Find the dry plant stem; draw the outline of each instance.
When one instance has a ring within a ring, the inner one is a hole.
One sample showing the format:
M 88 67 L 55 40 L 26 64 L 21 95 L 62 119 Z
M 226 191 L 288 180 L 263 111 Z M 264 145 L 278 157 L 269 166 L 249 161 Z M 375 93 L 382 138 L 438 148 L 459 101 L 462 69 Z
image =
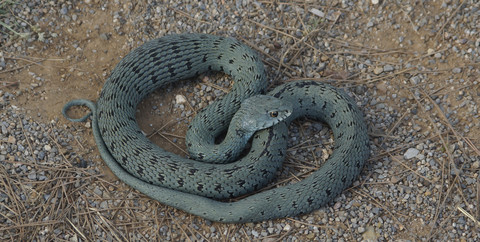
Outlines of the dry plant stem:
M 410 67 L 412 68 L 403 69 L 405 70 L 400 71 L 390 74 L 382 76 L 381 76 L 374 78 L 369 78 L 360 80 L 356 83 L 368 84 L 376 82 L 380 80 L 382 80 L 392 78 L 399 75 L 404 73 L 408 73 L 415 69 L 415 67 Z
M 82 233 L 83 232 L 76 227 L 78 226 L 75 226 L 75 224 L 71 222 L 71 220 L 67 218 L 65 218 L 66 220 L 79 235 L 80 233 L 80 236 L 84 239 L 82 240 L 89 241 L 91 241 Z
M 190 239 L 185 231 L 182 226 L 184 224 L 182 223 L 178 223 L 177 219 L 169 214 L 169 215 L 171 219 L 175 224 L 181 231 L 183 235 L 187 241 L 191 241 L 191 239 Z
M 161 127 L 150 134 L 146 135 L 149 139 L 150 138 L 157 134 L 162 130 L 169 125 L 178 122 L 175 120 L 173 119 L 167 122 L 162 126 Z M 181 121 L 185 119 L 186 118 L 182 118 L 179 120 L 178 121 Z
M 399 221 L 398 216 L 402 216 L 402 217 L 406 218 L 409 216 L 395 210 L 395 208 L 391 207 L 392 208 L 387 208 L 383 203 L 370 195 L 361 191 L 356 190 L 352 190 L 352 192 L 364 197 L 369 198 L 370 201 L 374 202 L 377 206 L 381 208 L 387 213 L 390 215 L 391 219 L 408 231 L 410 232 L 410 234 L 418 238 L 418 236 L 413 233 L 408 226 L 406 226 L 402 223 Z
M 300 39 L 294 36 L 287 33 L 281 31 L 277 29 L 270 27 L 254 21 L 250 19 L 243 19 L 243 20 L 251 22 L 259 26 L 270 30 L 276 32 L 280 34 L 291 38 L 298 42 Z M 306 45 L 312 49 L 323 55 L 325 55 L 321 51 L 312 45 L 307 43 L 304 44 Z
M 169 7 L 167 8 L 181 15 L 197 22 L 201 22 L 199 23 L 210 25 L 211 23 L 206 21 L 200 20 L 192 17 L 187 13 L 181 10 L 175 8 Z
M 472 220 L 475 224 L 475 226 L 480 226 L 480 222 L 472 215 L 466 211 L 462 208 L 458 206 L 457 205 L 457 209 L 467 217 Z
M 382 49 L 367 46 L 347 41 L 333 38 L 328 38 L 329 41 L 341 43 L 342 45 L 340 46 L 348 48 L 354 47 L 358 48 L 360 52 L 365 52 L 365 50 L 374 51 L 374 53 L 372 53 L 368 52 L 367 55 L 374 55 L 386 53 L 384 54 L 395 53 L 399 53 L 406 54 L 410 53 L 406 51 L 405 48 Z M 327 52 L 326 54 L 335 53 L 333 52 Z
M 435 55 L 437 53 L 442 53 L 448 50 L 448 48 L 444 48 L 444 49 L 436 51 L 431 53 L 427 53 L 415 58 L 407 60 L 406 63 L 410 63 L 414 61 L 417 61 L 422 59 L 425 58 Z
M 443 34 L 443 31 L 446 25 L 456 16 L 457 16 L 457 12 L 460 10 L 463 5 L 465 1 L 466 0 L 463 0 L 458 6 L 455 10 L 447 20 L 437 32 L 437 33 L 434 38 L 434 39 L 438 40 L 438 36 L 441 34 Z
M 229 91 L 228 89 L 221 87 L 213 83 L 211 83 L 205 80 L 207 78 L 202 78 L 202 83 L 204 83 L 206 85 L 216 89 L 220 90 L 225 93 L 228 93 Z
M 427 94 L 422 90 L 420 90 L 424 96 L 425 94 L 426 98 L 428 98 L 430 102 L 435 108 L 444 122 L 452 132 L 455 136 L 457 139 L 457 141 L 463 140 L 464 141 L 479 155 L 480 155 L 480 151 L 478 149 L 471 141 L 467 140 L 468 139 L 464 137 L 460 137 L 460 136 L 453 127 L 449 121 L 445 114 L 434 100 Z
M 457 182 L 459 182 L 459 170 L 456 166 L 453 160 L 453 157 L 446 142 L 442 136 L 439 136 L 441 141 L 448 156 L 451 167 L 452 165 L 455 169 L 455 176 L 445 195 L 444 195 L 442 200 L 443 190 L 444 189 L 440 189 L 438 196 L 439 205 L 437 205 L 435 215 L 433 220 L 430 224 L 431 229 L 428 237 L 431 238 L 436 234 L 435 230 L 439 215 L 445 207 L 445 203 L 451 192 Z M 444 174 L 450 174 L 450 172 L 445 172 L 445 163 L 442 166 L 442 182 L 441 187 L 444 187 L 444 183 L 446 178 Z M 437 134 L 441 133 L 440 132 L 434 122 L 430 115 L 426 115 L 431 124 L 434 128 Z M 426 113 L 419 99 L 409 90 L 411 94 L 415 99 L 418 105 L 422 109 L 422 113 Z M 421 90 L 422 94 L 429 97 L 426 93 Z M 435 103 L 430 97 L 430 103 Z M 447 119 L 447 126 L 451 126 Z M 454 131 L 452 126 L 452 131 L 456 134 L 455 129 Z M 457 140 L 460 140 L 457 134 Z M 442 114 L 441 110 L 439 114 Z M 448 220 L 444 220 L 445 223 Z
M 420 177 L 426 181 L 432 184 L 434 184 L 434 181 L 431 180 L 424 176 L 420 174 L 416 171 L 411 168 L 403 162 L 401 161 L 391 154 L 389 154 L 392 159 L 393 160 L 398 163 L 402 165 L 405 168 L 413 173 L 419 177 Z
M 253 44 L 247 40 L 241 37 L 238 38 L 241 40 L 245 43 L 250 47 L 261 53 L 263 55 L 267 57 L 273 61 L 277 64 L 268 62 L 265 59 L 264 61 L 265 63 L 273 68 L 276 68 L 279 64 L 280 66 L 280 61 L 276 60 L 275 57 L 274 57 L 267 53 L 263 50 L 258 47 L 258 46 Z M 286 65 L 282 65 L 282 67 L 288 69 L 288 70 L 297 74 L 297 71 L 294 69 Z M 289 77 L 291 78 L 292 77 L 290 73 L 286 72 L 285 74 Z
M 280 62 L 278 67 L 277 68 L 280 72 L 281 65 L 282 67 L 284 63 L 283 61 L 288 53 L 294 48 L 299 45 L 303 43 L 305 43 L 305 41 L 311 37 L 314 37 L 320 30 L 318 29 L 316 29 L 312 31 L 305 36 L 303 37 L 298 41 L 292 45 L 288 47 L 289 48 L 285 51 L 280 59 Z
M 480 180 L 477 180 L 477 204 L 480 204 Z M 477 211 L 475 211 L 475 216 L 476 218 L 480 218 L 480 208 L 478 207 L 477 206 Z
M 4 74 L 7 73 L 12 72 L 26 68 L 31 66 L 35 64 L 32 63 L 31 63 L 21 66 L 11 69 L 2 71 L 0 71 L 0 74 Z M 36 64 L 40 63 L 42 61 L 38 61 Z

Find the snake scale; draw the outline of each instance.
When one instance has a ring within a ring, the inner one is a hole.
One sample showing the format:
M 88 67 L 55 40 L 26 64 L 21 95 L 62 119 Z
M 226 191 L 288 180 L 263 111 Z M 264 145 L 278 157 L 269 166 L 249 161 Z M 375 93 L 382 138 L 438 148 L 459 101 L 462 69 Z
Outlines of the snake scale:
M 355 180 L 369 155 L 367 128 L 361 112 L 352 99 L 346 93 L 327 84 L 308 80 L 291 82 L 275 87 L 268 95 L 290 104 L 293 110 L 283 121 L 271 127 L 257 131 L 251 139 L 252 144 L 248 153 L 236 161 L 216 164 L 184 158 L 164 150 L 150 142 L 142 133 L 135 119 L 137 104 L 152 91 L 173 82 L 190 78 L 209 71 L 219 71 L 230 75 L 235 82 L 230 92 L 202 110 L 196 115 L 187 132 L 186 143 L 193 156 L 200 160 L 216 160 L 215 156 L 220 156 L 222 160 L 230 160 L 237 156 L 234 151 L 225 152 L 214 141 L 215 137 L 226 130 L 230 121 L 245 99 L 264 93 L 266 88 L 266 76 L 263 64 L 254 51 L 235 39 L 204 34 L 179 34 L 166 36 L 149 41 L 132 51 L 119 62 L 107 80 L 96 103 L 84 99 L 71 101 L 65 105 L 62 111 L 66 118 L 73 121 L 83 121 L 92 114 L 92 129 L 100 154 L 113 173 L 121 180 L 135 189 L 160 202 L 213 221 L 233 223 L 260 221 L 308 213 L 323 206 L 337 196 Z M 228 199 L 248 194 L 263 187 L 272 182 L 282 165 L 287 147 L 287 125 L 297 117 L 307 117 L 325 122 L 331 127 L 335 140 L 334 151 L 325 164 L 302 181 L 256 193 L 229 203 Z M 91 109 L 91 113 L 79 119 L 70 118 L 66 113 L 69 107 L 83 105 Z M 272 117 L 278 116 L 276 111 L 270 113 Z

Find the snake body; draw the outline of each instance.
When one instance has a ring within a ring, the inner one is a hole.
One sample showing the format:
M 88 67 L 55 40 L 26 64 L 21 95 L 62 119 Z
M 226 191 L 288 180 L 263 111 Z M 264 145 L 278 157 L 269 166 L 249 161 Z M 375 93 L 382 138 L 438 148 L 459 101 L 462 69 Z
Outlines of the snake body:
M 229 74 L 235 81 L 231 91 L 223 97 L 197 114 L 187 132 L 187 147 L 191 148 L 198 159 L 215 160 L 212 156 L 220 156 L 222 160 L 230 160 L 237 155 L 217 149 L 214 140 L 227 126 L 244 99 L 265 92 L 266 78 L 264 67 L 256 53 L 235 39 L 203 34 L 182 34 L 167 36 L 147 42 L 124 57 L 115 68 L 105 84 L 96 104 L 86 100 L 73 100 L 64 106 L 63 113 L 71 121 L 84 121 L 88 116 L 75 120 L 66 115 L 66 110 L 75 105 L 87 105 L 92 111 L 92 130 L 102 158 L 117 177 L 135 189 L 162 203 L 214 221 L 227 222 L 259 221 L 307 213 L 324 205 L 338 195 L 356 179 L 369 153 L 367 129 L 361 112 L 350 97 L 344 92 L 329 85 L 313 81 L 303 81 L 291 82 L 277 87 L 267 94 L 293 105 L 294 111 L 285 121 L 254 133 L 250 152 L 237 161 L 224 164 L 214 164 L 187 159 L 166 151 L 153 144 L 144 136 L 135 120 L 135 113 L 138 103 L 151 92 L 172 82 L 193 77 L 208 71 L 219 71 Z M 323 121 L 331 127 L 335 138 L 334 152 L 324 165 L 305 179 L 299 182 L 257 193 L 234 202 L 225 202 L 221 200 L 247 194 L 267 185 L 274 179 L 282 164 L 285 155 L 287 140 L 287 126 L 292 120 L 304 116 Z

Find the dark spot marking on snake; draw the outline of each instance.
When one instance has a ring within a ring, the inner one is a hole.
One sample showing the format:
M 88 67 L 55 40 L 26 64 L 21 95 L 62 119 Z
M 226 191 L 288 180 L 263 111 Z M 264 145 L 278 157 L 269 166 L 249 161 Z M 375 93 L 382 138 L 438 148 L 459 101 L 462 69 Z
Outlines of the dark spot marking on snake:
M 269 128 L 268 131 L 268 136 L 269 134 L 266 145 L 268 147 L 270 146 L 270 142 L 271 140 L 275 135 L 272 128 Z M 258 156 L 261 157 L 266 153 L 264 152 L 266 152 L 268 151 L 264 149 L 260 155 Z
M 228 158 L 232 157 L 232 150 L 230 150 L 225 153 L 225 157 Z
M 126 164 L 127 160 L 128 161 L 127 157 L 123 156 L 122 155 L 121 161 L 122 159 L 123 164 Z
M 192 64 L 190 60 L 187 60 L 186 63 L 187 69 L 192 69 Z
M 291 205 L 293 208 L 297 208 L 298 206 L 296 202 L 297 201 L 292 201 L 292 204 Z
M 342 121 L 339 121 L 339 122 L 335 124 L 336 128 L 338 128 L 342 125 Z
M 348 103 L 347 105 L 349 109 L 349 110 L 353 112 L 354 110 L 354 109 L 351 103 Z
M 261 170 L 259 171 L 261 171 L 263 176 L 265 177 L 266 176 L 271 172 L 267 171 L 269 170 L 263 169 Z
M 239 137 L 243 137 L 245 133 L 243 133 L 245 132 L 239 129 L 238 129 L 236 130 L 235 131 L 237 136 Z
M 177 185 L 178 183 L 179 187 L 183 187 L 184 185 L 184 180 L 182 178 L 178 178 L 177 181 Z
M 203 191 L 204 185 L 199 183 L 197 183 L 198 187 L 197 185 L 197 190 L 199 191 Z
M 239 180 L 235 183 L 241 187 L 244 187 L 242 186 L 246 183 L 245 180 Z
M 115 147 L 113 141 L 110 146 L 110 152 L 113 153 L 115 152 Z
M 332 195 L 331 194 L 331 189 L 329 188 L 328 187 L 325 191 L 328 196 Z
M 300 88 L 302 88 L 310 86 L 317 86 L 318 84 L 317 82 L 313 81 L 306 81 L 302 82 L 295 82 L 294 86 Z
M 223 170 L 224 174 L 228 175 L 230 176 L 238 170 L 238 169 L 237 167 L 233 167 L 235 168 L 227 169 Z
M 327 102 L 325 100 L 322 106 L 322 110 L 326 110 L 325 109 L 327 105 Z
M 343 133 L 339 133 L 337 137 L 339 139 L 343 137 Z
M 171 167 L 171 170 L 176 170 L 174 171 L 178 170 L 178 164 L 172 162 L 168 162 L 167 164 L 166 162 L 166 167 L 167 165 L 170 169 Z
M 171 50 L 174 50 L 176 52 L 177 49 L 179 49 L 179 46 L 175 44 L 170 46 Z
M 231 51 L 232 49 L 232 51 L 236 49 L 237 47 L 241 46 L 239 42 L 236 42 L 232 43 L 229 47 Z
M 134 74 L 139 74 L 140 72 L 139 66 L 134 66 L 132 70 L 132 72 L 136 73 Z
M 220 193 L 221 191 L 222 193 L 223 188 L 221 184 L 215 184 L 215 186 L 214 190 Z
M 188 174 L 192 176 L 196 174 L 195 173 L 199 170 L 198 169 L 192 168 L 190 169 Z

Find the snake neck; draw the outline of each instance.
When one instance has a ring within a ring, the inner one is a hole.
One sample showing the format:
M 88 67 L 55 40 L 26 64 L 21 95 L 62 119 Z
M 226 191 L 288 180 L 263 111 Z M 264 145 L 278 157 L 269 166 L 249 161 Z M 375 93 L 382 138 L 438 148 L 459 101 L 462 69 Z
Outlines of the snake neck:
M 221 154 L 221 160 L 217 159 L 211 159 L 211 157 L 207 156 L 203 153 L 191 153 L 190 157 L 196 160 L 201 160 L 202 162 L 222 164 L 220 163 L 229 163 L 237 159 L 243 151 L 249 140 L 255 132 L 251 131 L 247 131 L 238 126 L 238 122 L 236 122 L 234 117 L 231 121 L 224 140 L 217 144 L 211 138 L 212 142 L 207 142 L 197 145 L 201 145 L 201 150 L 208 151 L 208 153 Z

